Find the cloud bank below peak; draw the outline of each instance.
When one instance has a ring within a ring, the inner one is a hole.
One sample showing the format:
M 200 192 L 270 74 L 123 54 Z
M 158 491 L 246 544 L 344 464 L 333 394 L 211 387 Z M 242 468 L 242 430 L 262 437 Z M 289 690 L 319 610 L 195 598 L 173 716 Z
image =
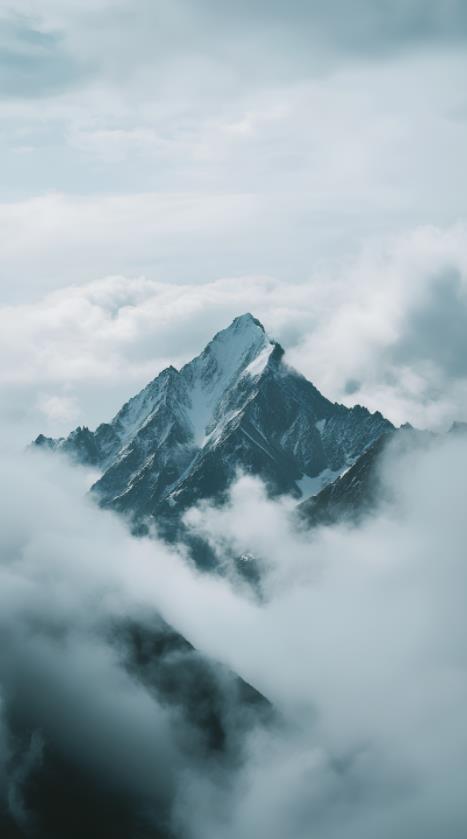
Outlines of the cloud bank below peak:
M 392 839 L 397 828 L 404 839 L 436 839 L 444 830 L 455 839 L 465 834 L 464 781 L 466 766 L 465 696 L 466 691 L 465 550 L 466 528 L 464 502 L 467 486 L 467 443 L 463 436 L 451 435 L 411 451 L 395 451 L 383 467 L 384 482 L 397 491 L 395 504 L 383 504 L 360 527 L 331 527 L 305 535 L 291 527 L 288 502 L 271 502 L 259 481 L 244 477 L 233 488 L 229 503 L 222 509 L 204 507 L 192 514 L 192 521 L 222 554 L 227 545 L 263 558 L 264 594 L 262 602 L 226 579 L 196 572 L 183 554 L 156 541 L 131 538 L 122 522 L 83 499 L 82 471 L 39 453 L 2 456 L 2 482 L 10 488 L 0 511 L 0 630 L 7 641 L 0 665 L 0 819 L 8 809 L 27 834 L 27 783 L 41 763 L 41 737 L 57 746 L 72 763 L 118 789 L 149 817 L 158 810 L 169 782 L 169 822 L 176 834 L 196 839 L 284 839 L 306 839 L 314 829 L 322 839 L 338 839 L 344 830 L 351 839 Z M 126 665 L 113 627 L 128 621 L 150 626 L 157 613 L 213 662 L 222 682 L 227 666 L 271 699 L 284 724 L 257 728 L 250 736 L 234 728 L 244 758 L 222 767 L 217 756 L 211 764 L 190 731 L 189 720 L 180 717 Z M 12 706 L 35 735 L 25 744 L 11 731 Z M 64 812 L 59 836 L 73 820 L 73 808 Z M 117 835 L 108 824 L 99 835 Z

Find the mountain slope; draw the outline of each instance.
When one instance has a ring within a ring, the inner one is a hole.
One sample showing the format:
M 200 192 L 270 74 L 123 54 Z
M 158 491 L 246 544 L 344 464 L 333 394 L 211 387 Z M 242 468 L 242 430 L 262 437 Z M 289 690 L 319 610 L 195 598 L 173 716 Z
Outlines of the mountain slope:
M 391 431 L 380 436 L 358 459 L 355 464 L 342 475 L 315 495 L 300 503 L 297 508 L 297 512 L 302 520 L 309 526 L 321 524 L 331 524 L 345 519 L 356 523 L 367 514 L 373 510 L 381 497 L 380 467 L 383 454 L 392 436 Z
M 176 839 L 172 827 L 180 770 L 178 763 L 165 754 L 164 733 L 155 725 L 151 754 L 161 753 L 161 758 L 150 763 L 152 773 L 146 784 L 138 780 L 138 786 L 129 784 L 125 771 L 110 772 L 108 763 L 99 764 L 94 755 L 100 750 L 86 724 L 80 730 L 80 748 L 64 748 L 60 722 L 55 729 L 45 712 L 51 695 L 46 684 L 40 683 L 32 703 L 28 679 L 19 679 L 11 694 L 6 693 L 2 709 L 12 731 L 9 758 L 13 780 L 7 803 L 0 801 L 0 836 L 4 839 L 124 839 Z M 183 637 L 155 614 L 149 624 L 121 622 L 107 629 L 111 646 L 135 686 L 141 686 L 156 709 L 171 707 L 167 733 L 177 748 L 177 761 L 189 768 L 196 758 L 206 778 L 212 773 L 230 770 L 241 763 L 246 736 L 265 725 L 280 724 L 280 718 L 268 701 L 250 685 L 226 667 L 199 652 Z M 35 760 L 32 755 L 34 742 L 41 747 Z M 147 758 L 141 755 L 142 767 Z
M 263 477 L 272 493 L 292 493 L 298 498 L 317 491 L 347 468 L 384 433 L 394 428 L 379 412 L 372 414 L 360 405 L 351 409 L 329 401 L 305 378 L 285 364 L 283 347 L 268 337 L 261 323 L 249 313 L 235 319 L 230 326 L 217 334 L 202 353 L 178 371 L 173 366 L 164 370 L 138 394 L 123 406 L 111 422 L 102 424 L 93 432 L 86 428 L 77 428 L 65 439 L 55 440 L 39 435 L 35 444 L 64 452 L 80 462 L 92 464 L 104 473 L 92 488 L 101 504 L 133 515 L 138 519 L 157 514 L 163 517 L 173 518 L 198 501 L 206 498 L 221 499 L 239 469 Z
M 357 524 L 368 515 L 375 511 L 381 503 L 394 500 L 394 486 L 390 486 L 385 478 L 384 463 L 386 456 L 393 462 L 405 452 L 412 452 L 428 445 L 436 438 L 432 432 L 418 430 L 408 425 L 383 433 L 356 461 L 353 465 L 334 481 L 325 487 L 320 492 L 297 505 L 296 511 L 302 524 L 309 527 L 332 524 L 341 521 Z M 458 433 L 452 428 L 450 433 Z M 462 424 L 456 424 L 456 428 Z

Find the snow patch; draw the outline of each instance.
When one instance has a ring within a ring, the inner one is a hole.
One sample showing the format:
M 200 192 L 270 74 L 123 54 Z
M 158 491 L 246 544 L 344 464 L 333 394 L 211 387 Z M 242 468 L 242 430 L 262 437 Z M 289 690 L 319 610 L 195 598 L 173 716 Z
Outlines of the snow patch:
M 343 474 L 348 469 L 346 468 L 334 471 L 326 467 L 319 475 L 312 477 L 305 475 L 299 480 L 295 481 L 302 494 L 300 501 L 317 494 L 326 486 L 331 483 Z
M 200 381 L 195 381 L 190 392 L 190 399 L 191 405 L 187 413 L 192 429 L 195 445 L 200 448 L 204 445 L 206 438 L 206 429 L 212 417 L 213 409 L 213 404 L 216 400 L 216 394 L 208 394 Z
M 208 438 L 207 430 L 215 418 L 216 411 L 226 393 L 236 380 L 242 376 L 245 371 L 259 362 L 258 367 L 264 368 L 273 347 L 260 325 L 249 315 L 235 320 L 231 326 L 216 335 L 203 353 L 181 369 L 180 375 L 186 383 L 190 405 L 187 412 L 196 446 L 202 447 Z
M 274 348 L 274 344 L 270 344 L 263 349 L 259 354 L 245 369 L 243 375 L 247 375 L 254 377 L 261 375 L 267 365 L 270 356 Z

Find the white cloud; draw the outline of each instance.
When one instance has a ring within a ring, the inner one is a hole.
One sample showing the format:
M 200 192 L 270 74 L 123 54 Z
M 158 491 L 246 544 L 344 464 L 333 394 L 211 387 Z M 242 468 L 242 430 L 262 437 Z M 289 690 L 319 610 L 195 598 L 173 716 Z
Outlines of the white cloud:
M 83 777 L 87 777 L 91 790 L 83 823 L 94 825 L 94 802 L 102 799 L 98 822 L 105 835 L 111 836 L 115 809 L 125 802 L 134 809 L 132 818 L 164 821 L 166 808 L 176 792 L 176 774 L 223 772 L 219 753 L 211 760 L 203 744 L 210 732 L 196 730 L 196 716 L 185 715 L 181 701 L 168 702 L 159 685 L 143 677 L 125 642 L 126 634 L 135 624 L 162 639 L 166 633 L 157 608 L 157 580 L 165 577 L 170 585 L 197 586 L 197 578 L 178 554 L 157 542 L 132 539 L 122 521 L 101 511 L 83 496 L 83 472 L 37 453 L 14 456 L 3 451 L 1 461 L 1 483 L 8 488 L 0 514 L 0 632 L 4 646 L 0 664 L 0 751 L 0 829 L 6 812 L 25 821 L 28 835 L 32 824 L 42 836 L 68 835 L 67 826 L 84 815 L 78 812 Z M 227 739 L 235 722 L 235 680 L 224 667 L 207 662 L 205 668 L 219 688 L 217 714 Z M 48 752 L 42 757 L 41 742 L 59 756 L 60 792 L 72 789 L 65 809 L 57 797 L 57 781 L 47 787 Z M 28 779 L 37 770 L 47 776 L 39 798 L 28 798 Z M 188 650 L 179 671 L 200 666 L 201 656 Z M 238 743 L 226 744 L 225 761 L 241 747 L 242 723 L 239 719 Z M 34 823 L 35 809 L 46 813 L 53 806 L 53 820 Z M 181 682 L 178 699 L 190 691 L 189 683 Z M 77 774 L 67 777 L 70 765 Z M 157 665 L 161 667 L 164 656 L 162 652 Z
M 263 321 L 268 332 L 285 346 L 289 362 L 308 376 L 329 398 L 349 404 L 361 403 L 384 413 L 396 423 L 411 422 L 422 427 L 444 427 L 467 416 L 467 391 L 465 322 L 467 301 L 467 256 L 465 226 L 444 229 L 426 228 L 363 250 L 356 259 L 338 269 L 324 266 L 305 282 L 285 283 L 279 278 L 251 276 L 226 278 L 197 284 L 159 282 L 147 279 L 117 276 L 58 290 L 31 303 L 19 303 L 0 307 L 0 381 L 4 394 L 3 415 L 12 419 L 19 434 L 23 417 L 23 443 L 40 430 L 54 434 L 68 432 L 73 408 L 73 421 L 92 426 L 110 417 L 124 401 L 169 364 L 179 366 L 199 352 L 215 333 L 237 315 L 250 310 Z M 46 424 L 36 411 L 48 405 L 62 409 L 45 411 L 51 421 Z
M 443 828 L 460 837 L 465 826 L 460 777 L 465 773 L 464 701 L 466 688 L 465 651 L 466 622 L 462 591 L 466 577 L 464 496 L 466 491 L 467 441 L 449 440 L 401 457 L 394 450 L 384 477 L 396 494 L 396 505 L 383 508 L 360 528 L 337 527 L 298 537 L 284 507 L 266 500 L 253 480 L 244 478 L 235 486 L 230 506 L 223 510 L 204 508 L 196 522 L 223 557 L 227 544 L 238 554 L 251 548 L 264 562 L 266 601 L 258 606 L 219 600 L 202 603 L 204 619 L 195 618 L 196 606 L 183 612 L 183 627 L 199 646 L 224 659 L 267 694 L 299 728 L 281 739 L 252 743 L 251 760 L 240 779 L 223 827 L 208 812 L 200 834 L 206 837 L 306 837 L 316 832 L 320 837 L 392 837 L 396 828 L 405 837 L 436 837 Z M 169 616 L 175 620 L 176 608 L 170 603 Z
M 466 124 L 464 94 L 455 81 L 467 75 L 463 50 L 446 51 L 443 39 L 436 47 L 399 52 L 383 52 L 371 61 L 343 48 L 324 61 L 297 61 L 292 48 L 279 55 L 277 36 L 254 16 L 248 30 L 243 8 L 235 14 L 206 14 L 180 3 L 141 3 L 141 15 L 126 3 L 109 8 L 53 4 L 38 11 L 23 39 L 29 44 L 37 28 L 53 40 L 42 48 L 46 55 L 65 52 L 76 73 L 64 89 L 48 91 L 50 68 L 47 63 L 45 92 L 5 97 L 0 106 L 4 128 L 0 146 L 5 172 L 0 219 L 8 234 L 1 258 L 6 296 L 24 295 L 113 273 L 146 274 L 151 278 L 198 282 L 229 274 L 271 273 L 288 281 L 309 275 L 321 259 L 345 258 L 372 237 L 428 223 L 446 225 L 464 214 Z M 306 32 L 297 6 L 289 20 L 295 40 Z M 374 39 L 387 29 L 379 29 L 367 8 Z M 312 41 L 325 42 L 312 26 Z M 317 54 L 306 40 L 305 56 Z M 64 76 L 57 57 L 56 78 Z
M 467 488 L 467 448 L 463 438 L 452 438 L 390 460 L 384 478 L 397 492 L 396 506 L 384 507 L 358 529 L 339 527 L 318 531 L 307 540 L 291 528 L 287 505 L 267 501 L 256 483 L 244 480 L 236 487 L 228 510 L 205 509 L 202 524 L 222 552 L 227 541 L 240 551 L 247 547 L 265 558 L 265 599 L 261 602 L 222 579 L 194 571 L 182 556 L 153 541 L 131 539 L 117 519 L 83 501 L 81 474 L 43 456 L 4 457 L 2 482 L 10 487 L 1 510 L 1 630 L 8 640 L 0 669 L 2 692 L 7 704 L 16 689 L 22 712 L 73 759 L 111 777 L 149 802 L 162 776 L 174 766 L 183 772 L 176 811 L 178 824 L 194 839 L 259 839 L 304 839 L 314 830 L 324 839 L 338 839 L 344 830 L 351 839 L 392 838 L 397 827 L 404 839 L 435 839 L 443 830 L 456 837 L 464 834 L 466 635 L 464 593 L 466 576 L 464 499 Z M 105 629 L 123 619 L 147 620 L 158 611 L 204 653 L 234 669 L 270 697 L 283 717 L 284 726 L 256 733 L 247 743 L 248 759 L 227 778 L 179 751 L 169 712 L 124 670 Z
M 359 401 L 374 410 L 380 408 L 397 422 L 410 421 L 423 427 L 446 425 L 457 415 L 462 419 L 467 413 L 465 370 L 461 369 L 466 347 L 462 324 L 465 320 L 467 300 L 467 258 L 465 225 L 457 225 L 450 229 L 422 228 L 407 236 L 400 237 L 379 251 L 370 247 L 343 277 L 335 290 L 335 304 L 329 300 L 316 328 L 305 339 L 303 345 L 293 352 L 292 361 L 301 360 L 302 369 L 310 374 L 317 370 L 318 384 L 328 393 L 344 396 L 347 387 L 351 401 Z
M 38 401 L 38 409 L 48 420 L 62 422 L 73 423 L 79 415 L 79 409 L 76 397 L 43 394 Z

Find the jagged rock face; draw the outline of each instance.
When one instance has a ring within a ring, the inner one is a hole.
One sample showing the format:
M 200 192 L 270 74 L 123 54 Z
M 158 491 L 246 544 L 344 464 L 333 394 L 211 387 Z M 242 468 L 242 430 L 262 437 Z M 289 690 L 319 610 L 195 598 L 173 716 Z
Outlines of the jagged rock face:
M 416 430 L 407 424 L 397 429 L 393 429 L 380 435 L 357 459 L 353 465 L 334 481 L 325 487 L 317 494 L 301 502 L 297 507 L 298 522 L 308 527 L 319 525 L 328 525 L 344 521 L 353 524 L 357 524 L 370 514 L 376 511 L 381 504 L 395 501 L 394 487 L 389 486 L 384 478 L 384 459 L 389 457 L 392 461 L 397 457 L 428 445 L 436 437 L 431 432 Z
M 78 428 L 65 439 L 53 440 L 39 435 L 35 444 L 64 451 L 79 461 L 99 467 L 104 472 L 93 488 L 102 504 L 141 517 L 154 514 L 176 515 L 201 499 L 222 497 L 238 470 L 260 475 L 267 483 L 272 493 L 294 493 L 298 499 L 303 493 L 316 491 L 350 465 L 392 425 L 377 412 L 372 414 L 358 405 L 351 409 L 328 401 L 307 379 L 286 365 L 281 346 L 268 337 L 259 321 L 248 314 L 235 319 L 229 327 L 216 335 L 201 354 L 178 371 L 172 367 L 167 368 L 121 409 L 112 421 L 101 425 L 93 432 L 86 428 Z
M 297 508 L 297 512 L 302 522 L 307 526 L 314 526 L 324 524 L 332 524 L 336 522 L 345 520 L 349 522 L 358 523 L 364 516 L 373 511 L 382 497 L 382 488 L 380 478 L 380 466 L 384 452 L 393 433 L 387 433 L 382 435 L 360 456 L 352 467 L 333 482 L 324 488 L 317 494 L 300 503 Z

